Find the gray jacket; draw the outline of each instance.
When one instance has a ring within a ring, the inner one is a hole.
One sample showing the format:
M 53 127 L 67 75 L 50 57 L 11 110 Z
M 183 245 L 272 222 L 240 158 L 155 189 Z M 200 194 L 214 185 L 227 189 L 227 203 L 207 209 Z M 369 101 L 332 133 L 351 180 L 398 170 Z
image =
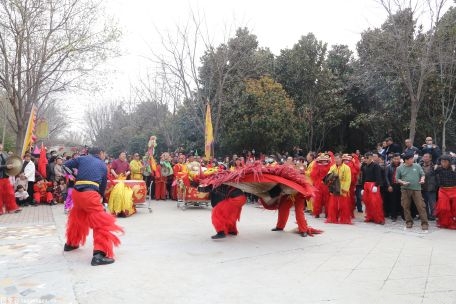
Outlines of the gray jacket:
M 425 181 L 423 185 L 422 186 L 422 191 L 433 192 L 435 192 L 437 190 L 437 186 L 435 174 L 434 164 L 431 163 L 431 164 L 428 169 L 429 170 L 426 170 L 423 163 L 421 165 L 422 168 L 425 173 Z

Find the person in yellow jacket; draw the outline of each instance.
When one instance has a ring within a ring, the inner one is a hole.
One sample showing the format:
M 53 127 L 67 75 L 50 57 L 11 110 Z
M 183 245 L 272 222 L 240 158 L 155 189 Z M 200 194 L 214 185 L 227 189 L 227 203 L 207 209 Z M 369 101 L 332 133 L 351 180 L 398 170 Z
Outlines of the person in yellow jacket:
M 144 168 L 144 166 L 138 153 L 135 153 L 129 165 L 130 165 L 131 176 L 131 180 L 143 180 L 143 175 L 142 175 Z
M 352 216 L 352 206 L 349 199 L 349 193 L 351 182 L 351 171 L 349 166 L 343 163 L 342 156 L 341 154 L 335 154 L 335 164 L 330 167 L 328 174 L 325 178 L 325 182 L 329 185 L 330 195 L 328 206 L 328 216 L 326 222 L 329 223 L 352 224 L 351 220 Z
M 312 181 L 310 177 L 311 172 L 314 165 L 315 153 L 313 152 L 309 152 L 306 156 L 306 160 L 307 164 L 305 172 L 305 175 L 310 179 L 308 180 Z M 313 200 L 314 199 L 310 198 L 306 200 L 306 211 L 310 213 L 314 212 L 313 211 Z

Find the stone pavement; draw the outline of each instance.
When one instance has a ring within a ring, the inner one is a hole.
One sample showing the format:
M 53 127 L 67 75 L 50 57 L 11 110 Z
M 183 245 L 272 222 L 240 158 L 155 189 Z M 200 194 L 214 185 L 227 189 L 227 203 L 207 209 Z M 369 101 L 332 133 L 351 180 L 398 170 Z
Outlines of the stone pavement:
M 62 205 L 54 206 L 26 207 L 22 213 L 0 216 L 0 303 L 246 303 L 413 303 L 456 304 L 456 231 L 437 229 L 432 221 L 429 233 L 423 233 L 416 222 L 415 227 L 406 231 L 403 222 L 392 223 L 388 221 L 385 226 L 364 223 L 359 215 L 354 225 L 325 224 L 323 219 L 308 218 L 310 226 L 325 230 L 323 234 L 313 237 L 302 238 L 294 232 L 295 224 L 293 211 L 285 232 L 271 232 L 277 217 L 276 212 L 263 210 L 252 205 L 245 205 L 239 226 L 240 235 L 216 241 L 209 239 L 214 232 L 210 222 L 210 208 L 191 208 L 183 211 L 170 201 L 153 201 L 153 213 L 142 207 L 131 217 L 117 220 L 126 232 L 121 238 L 122 244 L 116 251 L 116 261 L 113 265 L 90 267 L 92 237 L 89 237 L 86 245 L 72 252 L 63 253 L 65 220 Z

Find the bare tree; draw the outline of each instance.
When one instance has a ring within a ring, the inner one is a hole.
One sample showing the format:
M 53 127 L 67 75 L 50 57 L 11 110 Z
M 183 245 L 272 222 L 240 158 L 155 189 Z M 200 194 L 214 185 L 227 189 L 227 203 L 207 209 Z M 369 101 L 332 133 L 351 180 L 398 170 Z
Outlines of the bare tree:
M 194 119 L 192 119 L 193 127 L 203 135 L 204 131 L 206 103 L 210 102 L 213 112 L 214 137 L 216 138 L 219 130 L 222 105 L 224 98 L 223 91 L 225 82 L 229 72 L 237 67 L 236 61 L 231 59 L 228 52 L 218 52 L 213 45 L 203 13 L 191 11 L 188 21 L 183 25 L 176 25 L 174 34 L 157 31 L 161 38 L 161 44 L 164 52 L 160 54 L 153 51 L 151 61 L 157 64 L 160 68 L 159 72 L 164 80 L 164 84 L 168 85 L 175 99 L 170 106 L 173 113 L 183 100 L 191 105 L 188 108 Z M 200 78 L 201 56 L 204 51 L 206 55 L 213 57 L 213 77 L 208 81 L 212 82 L 203 84 Z M 223 41 L 227 41 L 229 35 L 232 31 L 232 27 L 225 26 Z M 215 95 L 208 91 L 209 87 L 216 87 Z M 222 46 L 227 48 L 226 44 L 222 42 Z M 175 87 L 178 91 L 174 92 Z
M 120 105 L 116 102 L 113 102 L 105 106 L 100 104 L 91 106 L 85 111 L 84 116 L 84 121 L 86 126 L 85 130 L 84 130 L 88 137 L 88 140 L 93 144 L 97 143 L 105 147 L 108 147 L 108 144 L 112 142 L 112 137 L 116 135 L 109 131 L 112 126 L 113 120 L 113 109 L 115 109 Z
M 75 130 L 65 130 L 63 133 L 59 134 L 59 139 L 66 144 L 76 145 L 80 145 L 81 146 L 86 144 L 87 143 L 83 133 L 79 132 Z
M 435 39 L 436 24 L 440 21 L 442 11 L 447 1 L 448 0 L 428 0 L 415 2 L 408 0 L 377 0 L 386 11 L 389 17 L 392 27 L 393 32 L 391 38 L 395 48 L 394 63 L 405 86 L 409 95 L 411 108 L 410 111 L 409 138 L 413 141 L 415 136 L 418 113 L 423 99 L 423 95 L 425 81 L 433 67 L 431 60 L 431 54 Z M 423 41 L 418 46 L 411 41 L 418 37 L 413 37 L 413 28 L 404 28 L 402 19 L 394 17 L 397 12 L 403 12 L 408 10 L 412 13 L 412 17 L 419 16 L 425 16 L 429 18 L 426 22 L 428 27 L 426 35 L 420 35 L 419 39 Z
M 203 22 L 201 17 L 196 15 L 192 12 L 190 17 L 184 25 L 176 25 L 175 33 L 163 33 L 157 30 L 161 38 L 161 44 L 164 51 L 160 54 L 153 51 L 151 61 L 159 66 L 158 72 L 163 80 L 163 84 L 167 85 L 170 89 L 175 87 L 178 91 L 178 94 L 174 94 L 176 99 L 169 105 L 174 114 L 183 99 L 192 103 L 191 110 L 196 118 L 194 127 L 200 130 L 204 130 L 204 120 L 199 118 L 204 111 L 204 103 L 200 102 L 204 99 L 201 95 L 200 84 L 198 73 L 198 65 L 201 48 L 201 44 L 206 45 L 208 40 L 204 36 Z
M 451 8 L 443 17 L 440 23 L 438 24 L 436 33 L 435 54 L 437 61 L 436 67 L 437 77 L 441 116 L 442 134 L 442 151 L 445 152 L 446 148 L 446 144 L 447 126 L 451 119 L 456 105 L 456 35 L 456 26 L 454 21 L 456 16 L 456 8 Z
M 50 138 L 54 137 L 58 137 L 61 132 L 69 125 L 65 115 L 63 109 L 58 106 L 58 101 L 51 99 L 45 103 L 41 109 L 42 116 L 47 120 L 49 131 L 48 137 Z
M 174 138 L 176 126 L 173 122 L 177 115 L 177 109 L 178 103 L 182 98 L 181 92 L 173 77 L 168 77 L 163 73 L 160 72 L 156 73 L 148 73 L 143 77 L 141 78 L 138 86 L 134 88 L 137 100 L 141 103 L 150 105 L 154 110 L 152 114 L 148 119 L 157 129 L 163 131 L 165 142 L 167 147 L 172 147 L 174 144 Z
M 0 86 L 5 89 L 9 101 L 14 111 L 14 119 L 10 120 L 14 131 L 17 135 L 16 142 L 16 151 L 20 150 L 24 139 L 28 117 L 33 105 L 37 105 L 39 113 L 56 92 L 64 91 L 80 77 L 91 70 L 113 50 L 110 46 L 119 38 L 119 31 L 112 24 L 100 22 L 101 10 L 101 0 L 0 0 Z

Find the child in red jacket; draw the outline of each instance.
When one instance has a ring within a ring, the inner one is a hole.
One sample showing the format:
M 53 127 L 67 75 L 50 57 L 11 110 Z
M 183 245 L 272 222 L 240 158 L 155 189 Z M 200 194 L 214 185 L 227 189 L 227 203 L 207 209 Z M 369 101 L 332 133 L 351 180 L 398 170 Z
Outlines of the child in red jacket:
M 40 178 L 42 177 L 37 177 L 37 181 L 34 185 L 34 192 L 33 197 L 35 205 L 42 203 L 51 204 L 49 205 L 54 205 L 53 200 L 52 189 L 53 191 L 53 186 L 52 182 L 47 182 L 46 179 Z

